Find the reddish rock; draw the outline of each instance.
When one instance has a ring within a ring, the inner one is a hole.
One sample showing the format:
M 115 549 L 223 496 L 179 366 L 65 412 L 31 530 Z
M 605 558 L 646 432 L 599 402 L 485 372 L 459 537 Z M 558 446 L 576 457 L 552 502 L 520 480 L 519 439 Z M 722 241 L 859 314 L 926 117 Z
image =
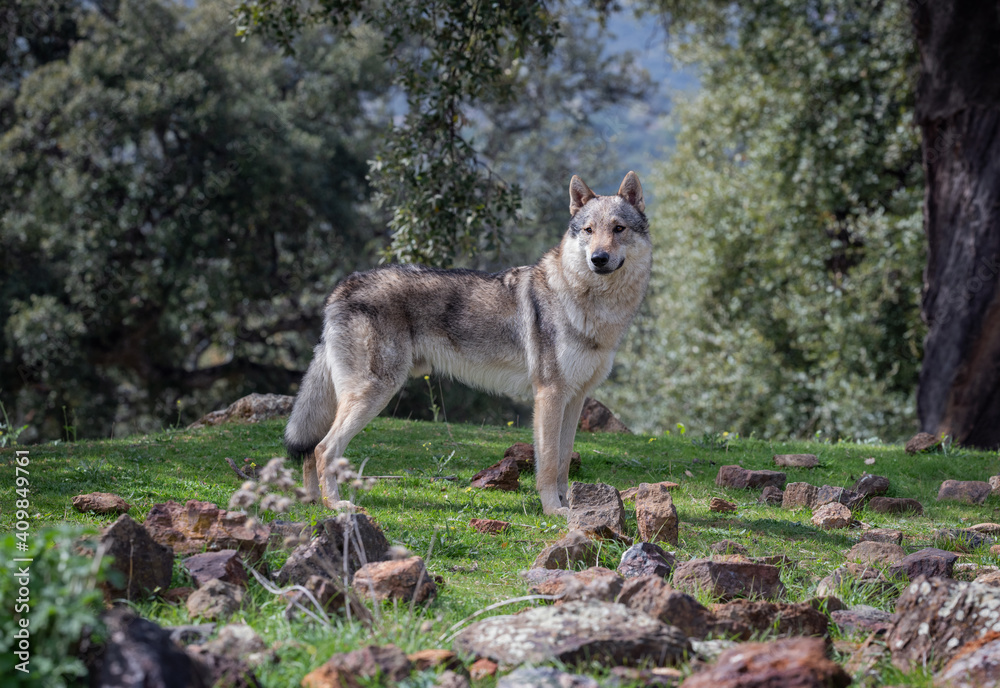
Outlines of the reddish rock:
M 623 502 L 634 502 L 638 491 L 641 485 L 639 486 L 634 486 L 620 492 L 620 495 Z M 668 490 L 672 490 L 681 486 L 675 482 L 667 481 L 662 481 L 657 483 L 648 483 L 652 485 L 658 485 Z
M 714 666 L 689 677 L 681 684 L 681 688 L 762 688 L 766 687 L 799 688 L 842 688 L 851 684 L 851 677 L 838 665 L 827 658 L 825 640 L 818 638 L 797 637 L 781 639 L 767 643 L 742 643 L 722 653 Z
M 850 526 L 852 519 L 850 509 L 846 506 L 836 502 L 823 505 L 814 510 L 811 521 L 816 526 L 825 530 L 846 528 Z
M 464 672 L 464 666 L 455 653 L 449 650 L 441 649 L 424 649 L 407 655 L 407 658 L 414 667 L 416 671 L 423 671 L 440 667 L 450 670 Z
M 372 645 L 352 652 L 336 654 L 332 656 L 323 664 L 305 676 L 300 683 L 303 688 L 358 688 L 375 684 L 391 686 L 395 685 L 409 676 L 413 667 L 406 655 L 397 646 L 389 644 L 383 647 Z
M 1000 586 L 1000 570 L 988 570 L 977 575 L 974 582 L 984 584 L 996 586 Z M 1000 548 L 1000 545 L 994 547 L 994 549 Z M 1000 552 L 996 552 L 995 554 L 1000 554 Z
M 888 492 L 890 485 L 889 481 L 886 477 L 871 474 L 867 474 L 859 478 L 852 487 L 851 491 L 861 495 L 866 499 L 884 495 Z
M 710 545 L 710 551 L 717 554 L 728 555 L 734 555 L 748 556 L 749 553 L 746 547 L 741 544 L 731 540 L 722 540 Z
M 830 503 L 839 503 L 851 508 L 859 507 L 863 501 L 863 496 L 838 486 L 834 486 L 824 485 L 818 489 L 813 504 L 813 508 Z
M 489 519 L 482 519 L 474 518 L 469 521 L 469 526 L 478 532 L 491 535 L 498 535 L 507 532 L 510 528 L 510 523 L 505 521 Z
M 768 470 L 748 470 L 736 465 L 728 465 L 720 467 L 715 482 L 716 486 L 740 489 L 761 489 L 768 486 L 773 486 L 780 489 L 785 487 L 786 480 L 786 473 Z
M 427 571 L 422 558 L 414 556 L 406 559 L 371 563 L 364 566 L 356 572 L 352 585 L 353 589 L 364 598 L 373 598 L 378 601 L 393 599 L 409 602 L 415 598 L 417 603 L 421 603 L 436 596 L 437 587 L 433 579 Z
M 188 426 L 188 429 L 196 429 L 206 426 L 211 426 L 231 422 L 257 423 L 262 421 L 286 416 L 290 414 L 294 400 L 293 396 L 270 394 L 260 394 L 254 393 L 239 399 L 226 408 L 209 413 L 194 423 Z
M 596 566 L 600 549 L 599 544 L 590 539 L 583 533 L 577 530 L 571 530 L 567 535 L 544 548 L 535 559 L 531 569 L 564 569 L 576 566 L 581 564 L 585 566 Z
M 774 486 L 767 486 L 762 491 L 758 499 L 758 503 L 774 506 L 778 506 L 782 505 L 784 497 L 784 491 Z
M 495 676 L 499 668 L 497 663 L 485 658 L 480 658 L 473 663 L 469 668 L 470 678 L 474 681 L 480 681 Z
M 714 626 L 715 618 L 712 612 L 698 602 L 693 596 L 673 589 L 657 576 L 643 576 L 625 581 L 616 601 L 625 605 L 630 609 L 646 614 L 663 622 L 678 628 L 691 638 L 704 638 Z
M 102 583 L 106 597 L 111 599 L 124 598 L 130 600 L 138 600 L 155 591 L 168 589 L 171 581 L 174 555 L 171 549 L 156 542 L 142 525 L 138 524 L 128 514 L 123 514 L 102 532 L 100 543 L 105 555 L 112 557 L 111 570 L 121 574 L 120 584 L 112 581 L 111 577 Z
M 129 511 L 131 507 L 126 501 L 119 496 L 112 493 L 99 492 L 87 493 L 72 497 L 72 506 L 81 513 L 95 513 L 100 515 L 109 514 L 120 515 Z
M 780 597 L 784 592 L 784 587 L 780 580 L 779 569 L 774 566 L 743 561 L 706 559 L 692 559 L 677 566 L 674 571 L 673 584 L 677 589 L 693 593 L 700 591 L 706 591 L 723 600 L 730 600 L 739 597 L 754 597 L 773 598 Z
M 711 512 L 720 513 L 734 512 L 737 511 L 737 506 L 733 503 L 717 497 L 713 497 L 710 501 L 709 508 Z
M 741 599 L 722 604 L 714 605 L 712 611 L 715 617 L 714 633 L 737 636 L 741 640 L 748 640 L 754 635 L 774 631 L 780 636 L 799 635 L 824 637 L 828 635 L 828 617 L 809 603 L 777 603 Z
M 217 552 L 208 552 L 191 556 L 184 559 L 182 563 L 189 572 L 196 585 L 200 587 L 212 579 L 216 579 L 245 588 L 248 578 L 239 553 L 235 550 L 222 550 Z
M 795 482 L 787 484 L 784 490 L 782 502 L 782 507 L 786 509 L 791 509 L 805 507 L 811 508 L 815 502 L 818 491 L 817 487 L 808 483 L 802 482 Z
M 888 571 L 888 576 L 897 576 L 901 574 L 912 580 L 920 576 L 952 578 L 954 566 L 958 556 L 951 552 L 935 548 L 926 548 L 906 556 L 897 563 L 891 566 Z
M 678 515 L 668 488 L 659 483 L 652 484 L 641 483 L 635 497 L 636 518 L 638 525 L 639 539 L 647 542 L 662 541 L 676 545 L 678 541 Z
M 818 458 L 813 454 L 788 454 L 784 455 L 773 455 L 775 465 L 784 467 L 812 468 L 818 466 Z
M 902 531 L 891 529 L 876 528 L 867 530 L 862 532 L 859 541 L 866 542 L 892 543 L 891 544 L 901 545 L 903 535 Z
M 512 458 L 505 458 L 496 464 L 480 471 L 472 477 L 471 486 L 482 489 L 493 489 L 505 491 L 517 491 L 519 484 L 519 471 L 516 461 Z
M 145 526 L 154 540 L 173 549 L 176 554 L 182 555 L 229 549 L 238 550 L 246 561 L 253 564 L 260 560 L 266 550 L 270 532 L 267 526 L 252 519 L 243 513 L 223 510 L 211 503 L 189 500 L 184 505 L 171 501 L 153 506 L 147 515 Z
M 568 527 L 572 530 L 579 530 L 592 537 L 625 541 L 631 541 L 625 534 L 626 530 L 624 507 L 616 488 L 603 483 L 594 484 L 575 482 L 570 488 L 568 497 L 569 505 Z
M 929 433 L 920 432 L 913 436 L 905 445 L 905 450 L 908 454 L 912 454 L 934 450 L 941 445 L 941 439 Z
M 623 585 L 623 579 L 615 572 L 603 567 L 592 567 L 567 577 L 560 578 L 556 583 L 557 588 L 550 590 L 538 590 L 543 594 L 562 594 L 562 598 L 559 603 L 574 601 L 589 601 L 614 602 L 620 593 Z
M 651 575 L 663 578 L 669 575 L 675 563 L 675 557 L 653 543 L 641 542 L 633 545 L 623 553 L 617 572 L 625 578 L 633 578 L 641 576 Z
M 912 513 L 918 515 L 923 515 L 923 508 L 918 500 L 909 498 L 877 497 L 873 497 L 867 504 L 867 509 L 873 513 L 888 514 L 903 514 Z
M 892 565 L 901 561 L 907 555 L 902 547 L 893 543 L 862 541 L 855 545 L 847 554 L 847 560 L 868 564 Z
M 947 688 L 997 688 L 1000 684 L 1000 631 L 990 631 L 982 637 L 968 642 L 962 646 L 935 679 L 935 686 L 947 686 Z
M 628 427 L 613 414 L 610 409 L 595 399 L 588 398 L 585 402 L 580 419 L 579 428 L 586 432 L 608 432 L 631 433 Z
M 984 503 L 992 491 L 990 484 L 983 481 L 969 481 L 945 480 L 940 487 L 937 497 L 937 501 L 957 501 L 963 503 L 976 505 Z
M 621 579 L 616 572 L 601 566 L 593 566 L 578 572 L 547 569 L 532 569 L 523 576 L 532 583 L 530 590 L 532 594 L 553 595 L 563 595 L 571 581 L 577 581 L 585 585 L 592 581 L 604 578 L 618 580 L 620 589 Z M 536 570 L 543 575 L 535 574 Z
M 530 473 L 534 472 L 534 449 L 533 445 L 527 443 L 517 442 L 506 449 L 503 458 L 512 458 L 516 461 L 518 469 L 521 474 Z M 576 473 L 582 466 L 581 458 L 578 452 L 571 452 L 570 465 L 570 475 Z

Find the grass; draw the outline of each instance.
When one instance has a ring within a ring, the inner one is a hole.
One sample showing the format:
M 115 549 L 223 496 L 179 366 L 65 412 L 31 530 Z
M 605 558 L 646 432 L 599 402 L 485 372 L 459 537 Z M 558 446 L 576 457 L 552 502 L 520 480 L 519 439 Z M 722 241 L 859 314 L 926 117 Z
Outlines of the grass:
M 268 643 L 276 644 L 281 661 L 257 671 L 265 686 L 297 685 L 303 675 L 335 653 L 374 643 L 394 642 L 406 651 L 448 645 L 441 639 L 451 625 L 489 604 L 528 593 L 517 572 L 528 568 L 541 547 L 565 531 L 565 520 L 543 516 L 531 476 L 523 476 L 517 493 L 484 492 L 468 487 L 473 473 L 498 460 L 513 441 L 530 441 L 530 430 L 506 427 L 460 425 L 378 418 L 351 443 L 348 453 L 356 466 L 367 458 L 367 475 L 401 475 L 402 479 L 382 480 L 369 492 L 358 495 L 358 502 L 381 524 L 389 540 L 425 557 L 430 571 L 445 578 L 437 599 L 427 607 L 385 606 L 373 631 L 344 624 L 333 633 L 315 625 L 283 619 L 284 604 L 252 582 L 244 609 L 232 620 L 249 622 Z M 609 483 L 621 489 L 643 482 L 671 480 L 682 485 L 672 493 L 681 518 L 678 559 L 708 555 L 710 544 L 726 538 L 746 546 L 752 556 L 784 554 L 794 562 L 781 573 L 791 601 L 808 600 L 820 579 L 845 561 L 845 553 L 857 539 L 857 531 L 820 531 L 811 525 L 809 510 L 789 511 L 757 504 L 757 492 L 716 488 L 713 481 L 720 466 L 737 463 L 749 469 L 772 469 L 775 453 L 815 453 L 822 464 L 814 469 L 785 469 L 789 480 L 848 487 L 866 471 L 889 477 L 890 496 L 913 497 L 924 503 L 925 515 L 900 517 L 861 512 L 858 518 L 874 526 L 901 529 L 908 552 L 933 544 L 933 530 L 1000 520 L 1000 500 L 993 496 L 982 507 L 936 503 L 937 490 L 944 479 L 983 480 L 1000 472 L 1000 454 L 951 449 L 910 457 L 897 445 L 768 441 L 745 439 L 708 443 L 675 435 L 653 437 L 580 433 L 575 444 L 584 462 L 576 481 Z M 133 505 L 131 516 L 141 522 L 154 503 L 199 499 L 225 506 L 240 483 L 223 458 L 250 459 L 259 465 L 284 452 L 280 442 L 283 421 L 253 425 L 234 425 L 108 440 L 30 446 L 31 530 L 63 521 L 101 527 L 112 519 L 76 513 L 69 504 L 73 495 L 94 491 L 114 492 Z M 0 528 L 9 533 L 15 528 L 13 447 L 0 450 L 0 470 L 11 476 L 0 495 Z M 184 608 L 150 600 L 139 605 L 140 612 L 165 626 L 191 622 Z M 866 603 L 891 611 L 894 599 L 861 586 L 842 589 L 846 603 Z M 499 538 L 476 533 L 466 525 L 472 517 L 508 520 L 515 526 Z M 296 505 L 284 519 L 310 521 L 330 515 L 317 505 Z M 740 509 L 728 515 L 709 512 L 708 502 L 717 495 L 735 503 Z M 985 549 L 962 555 L 962 560 L 985 565 L 1000 563 Z M 602 551 L 605 564 L 614 569 L 625 546 L 610 544 Z M 906 680 L 886 663 L 881 669 L 885 682 Z M 189 582 L 179 563 L 175 567 L 174 586 Z M 269 565 L 279 567 L 286 555 L 276 551 L 268 554 Z M 429 480 L 437 475 L 456 475 L 456 482 Z M 527 605 L 523 602 L 494 612 L 509 613 Z M 923 674 L 913 674 L 913 682 L 927 682 Z M 260 513 L 262 521 L 273 520 L 275 514 Z

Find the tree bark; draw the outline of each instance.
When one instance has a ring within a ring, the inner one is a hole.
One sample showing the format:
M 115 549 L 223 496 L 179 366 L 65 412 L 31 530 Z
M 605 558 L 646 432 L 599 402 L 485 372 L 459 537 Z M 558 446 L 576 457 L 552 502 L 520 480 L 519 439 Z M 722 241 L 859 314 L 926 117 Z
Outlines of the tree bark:
M 923 155 L 926 178 L 924 221 L 928 244 L 928 260 L 924 276 L 923 316 L 928 326 L 917 400 L 918 415 L 922 431 L 950 435 L 957 444 L 987 448 L 1000 446 L 1000 215 L 1000 2 L 984 0 L 910 0 L 913 21 L 922 61 L 917 91 L 916 118 L 923 134 Z

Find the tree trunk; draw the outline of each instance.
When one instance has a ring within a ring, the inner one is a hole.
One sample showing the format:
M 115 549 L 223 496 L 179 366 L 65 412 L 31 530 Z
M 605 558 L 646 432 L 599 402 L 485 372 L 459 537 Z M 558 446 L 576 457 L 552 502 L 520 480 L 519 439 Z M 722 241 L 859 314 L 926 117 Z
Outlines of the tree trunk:
M 916 117 L 923 134 L 923 156 L 926 175 L 925 228 L 928 240 L 928 260 L 924 278 L 923 315 L 928 327 L 918 393 L 918 415 L 923 432 L 951 435 L 958 444 L 987 448 L 1000 446 L 1000 205 L 1000 2 L 984 0 L 910 0 L 913 22 L 921 55 L 921 69 L 917 93 Z

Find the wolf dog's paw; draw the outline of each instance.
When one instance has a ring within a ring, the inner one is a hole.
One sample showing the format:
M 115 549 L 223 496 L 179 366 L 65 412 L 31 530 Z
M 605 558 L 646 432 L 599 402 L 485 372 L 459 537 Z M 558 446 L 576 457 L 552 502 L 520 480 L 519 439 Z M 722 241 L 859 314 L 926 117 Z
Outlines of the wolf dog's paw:
M 568 518 L 570 513 L 569 507 L 565 506 L 562 506 L 549 509 L 542 509 L 546 515 L 559 516 L 566 518 Z

